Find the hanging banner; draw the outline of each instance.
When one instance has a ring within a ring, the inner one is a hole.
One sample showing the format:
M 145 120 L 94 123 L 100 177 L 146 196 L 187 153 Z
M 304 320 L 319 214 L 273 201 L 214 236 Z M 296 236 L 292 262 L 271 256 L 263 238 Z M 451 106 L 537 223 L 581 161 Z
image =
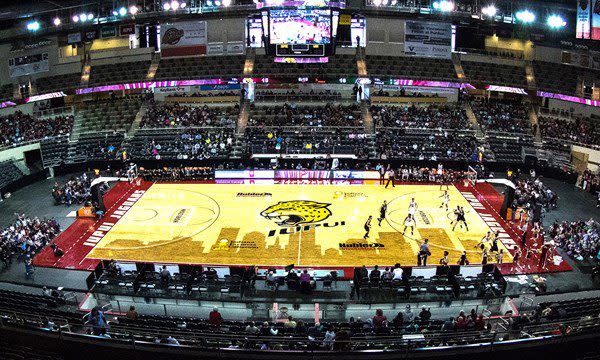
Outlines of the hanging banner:
M 206 54 L 207 34 L 205 21 L 186 21 L 184 22 L 165 23 L 161 24 L 161 55 L 164 57 L 198 55 Z
M 451 47 L 452 31 L 451 24 L 447 23 L 427 22 L 405 21 L 405 38 L 404 49 L 405 55 L 423 57 L 430 57 L 451 59 Z
M 17 77 L 39 73 L 49 71 L 48 53 L 41 53 L 39 54 L 9 58 L 9 71 L 10 77 Z
M 67 39 L 68 44 L 73 44 L 81 42 L 82 36 L 81 37 L 81 32 L 75 32 L 77 33 L 72 33 L 68 34 Z
M 592 13 L 592 18 L 591 22 L 592 24 L 591 35 L 591 39 L 596 40 L 600 40 L 600 0 L 593 0 L 593 8 L 589 9 Z
M 85 42 L 89 42 L 94 40 L 98 38 L 98 31 L 95 29 L 88 29 L 83 32 L 84 40 Z
M 576 29 L 576 37 L 580 39 L 590 39 L 591 25 L 591 6 L 592 8 L 591 0 L 578 0 L 577 14 Z

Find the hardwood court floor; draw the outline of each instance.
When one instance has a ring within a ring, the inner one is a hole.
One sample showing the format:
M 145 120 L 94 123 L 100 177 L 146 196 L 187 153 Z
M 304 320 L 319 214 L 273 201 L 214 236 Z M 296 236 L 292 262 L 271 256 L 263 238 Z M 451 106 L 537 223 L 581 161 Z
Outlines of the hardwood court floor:
M 109 259 L 160 263 L 282 266 L 290 264 L 313 267 L 373 265 L 392 265 L 398 262 L 404 265 L 415 265 L 420 242 L 425 238 L 429 238 L 431 253 L 429 264 L 437 264 L 445 249 L 450 252 L 450 262 L 455 264 L 463 250 L 467 250 L 470 263 L 481 263 L 481 252 L 474 248 L 490 229 L 477 212 L 453 185 L 449 188 L 451 211 L 440 208 L 442 191 L 435 185 L 402 185 L 387 189 L 374 184 L 352 185 L 264 185 L 169 183 L 158 183 L 152 185 L 87 255 L 87 259 Z M 414 197 L 418 205 L 416 228 L 413 234 L 402 234 L 409 201 Z M 452 209 L 458 205 L 465 208 L 469 231 L 458 227 L 452 232 Z M 384 199 L 389 203 L 385 220 L 378 226 L 379 209 Z M 369 215 L 373 216 L 370 238 L 364 240 L 364 224 Z M 504 263 L 513 260 L 505 249 Z

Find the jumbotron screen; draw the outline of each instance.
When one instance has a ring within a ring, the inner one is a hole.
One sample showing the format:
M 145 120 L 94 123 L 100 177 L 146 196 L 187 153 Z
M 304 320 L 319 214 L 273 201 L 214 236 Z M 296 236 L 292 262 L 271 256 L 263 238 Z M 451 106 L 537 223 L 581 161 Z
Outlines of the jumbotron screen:
M 330 10 L 308 9 L 304 10 L 270 10 L 270 28 L 269 28 L 271 44 L 290 44 L 303 45 L 326 44 L 330 43 L 331 35 L 331 23 Z

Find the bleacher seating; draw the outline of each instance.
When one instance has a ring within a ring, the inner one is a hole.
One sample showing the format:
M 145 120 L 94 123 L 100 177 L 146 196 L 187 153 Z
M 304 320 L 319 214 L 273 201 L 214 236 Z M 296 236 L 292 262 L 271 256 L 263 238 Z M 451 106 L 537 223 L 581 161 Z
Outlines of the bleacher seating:
M 362 118 L 360 108 L 356 105 L 329 104 L 323 105 L 289 104 L 285 104 L 280 106 L 266 106 L 258 104 L 252 107 L 249 121 L 249 125 L 287 126 L 307 126 L 311 127 L 330 126 L 362 126 Z
M 137 131 L 135 135 L 128 143 L 128 152 L 131 157 L 135 159 L 203 159 L 226 158 L 230 155 L 233 148 L 234 131 L 233 127 L 226 128 L 222 127 L 215 128 L 207 127 L 197 128 L 192 127 L 188 128 L 174 128 L 170 129 L 158 128 L 141 129 Z
M 528 113 L 529 109 L 528 104 L 521 101 L 511 101 L 487 100 L 485 101 L 475 101 L 471 102 L 472 109 L 477 119 L 479 124 L 484 130 L 511 133 L 516 133 L 529 134 L 531 131 L 530 119 Z
M 89 85 L 93 86 L 139 82 L 145 81 L 151 61 L 141 61 L 127 62 L 103 65 L 92 65 L 90 75 Z
M 201 57 L 173 58 L 167 58 L 161 59 L 154 79 L 157 80 L 187 80 L 205 78 L 237 78 L 242 76 L 245 60 L 245 56 L 205 56 Z
M 459 104 L 450 104 L 448 105 L 412 106 L 371 106 L 370 111 L 374 121 L 377 126 L 406 128 L 445 129 L 465 129 L 469 128 L 469 123 L 464 109 Z
M 539 304 L 538 311 L 541 311 L 544 315 L 544 309 L 548 309 L 550 310 L 546 317 L 551 320 L 560 319 L 564 321 L 570 319 L 575 319 L 594 314 L 595 317 L 600 311 L 600 299 L 596 298 L 583 298 L 579 299 L 572 299 L 553 302 L 544 302 Z
M 510 163 L 522 163 L 524 159 L 523 154 L 524 149 L 530 148 L 534 148 L 533 138 L 531 135 L 505 134 L 495 133 L 488 133 L 488 137 L 487 139 L 491 149 L 495 155 L 496 161 Z
M 461 161 L 472 160 L 477 155 L 479 144 L 475 138 L 473 131 L 469 130 L 461 131 L 443 130 L 408 129 L 396 127 L 379 127 L 377 130 L 377 154 L 385 154 L 386 159 L 425 160 L 442 161 L 440 160 Z
M 534 71 L 538 88 L 540 90 L 554 93 L 570 95 L 578 95 L 578 82 L 580 79 L 589 86 L 600 83 L 600 71 L 562 64 L 537 61 L 533 61 Z
M 273 57 L 265 56 L 257 56 L 254 63 L 253 76 L 258 77 L 292 78 L 305 77 L 315 77 L 321 79 L 338 79 L 344 77 L 356 77 L 358 71 L 356 61 L 354 55 L 337 55 L 329 57 L 328 63 L 309 63 L 305 64 L 297 63 L 274 63 Z
M 569 142 L 573 142 L 592 145 L 600 145 L 600 136 L 599 129 L 595 125 L 594 121 L 589 118 L 583 117 L 572 117 L 567 118 L 549 115 L 539 115 L 539 125 L 542 136 L 545 140 L 556 139 L 565 140 Z
M 0 189 L 1 189 L 10 184 L 20 179 L 24 175 L 20 169 L 11 161 L 4 161 L 0 163 Z
M 152 103 L 148 108 L 140 124 L 141 128 L 163 128 L 213 126 L 234 127 L 239 113 L 239 106 L 210 106 L 206 105 L 202 106 L 187 105 L 183 105 L 175 103 Z
M 81 86 L 81 73 L 70 73 L 68 74 L 56 75 L 35 79 L 35 84 L 36 90 L 38 94 L 43 94 L 53 92 L 62 91 L 66 91 L 82 87 Z
M 499 85 L 525 88 L 527 84 L 524 67 L 510 65 L 469 61 L 462 61 L 462 66 L 468 81 L 474 83 L 482 83 L 488 85 Z
M 365 133 L 364 127 L 304 127 L 300 126 L 280 127 L 265 126 L 267 127 L 247 127 L 245 135 L 247 150 L 248 154 L 351 154 L 361 158 L 372 152 L 374 141 L 373 135 Z
M 115 133 L 89 133 L 81 135 L 76 143 L 69 146 L 67 155 L 66 162 L 71 163 L 80 163 L 92 160 L 111 160 L 120 159 L 122 152 L 122 147 L 124 140 L 124 133 L 120 132 Z
M 13 85 L 12 83 L 10 84 L 4 84 L 0 86 L 0 102 L 2 102 L 7 100 L 11 100 L 13 97 Z
M 371 77 L 386 78 L 416 79 L 423 80 L 458 81 L 457 75 L 451 60 L 430 58 L 408 57 L 376 56 L 366 56 L 367 69 Z
M 72 115 L 64 116 L 53 116 L 39 117 L 17 111 L 9 115 L 0 116 L 0 147 L 9 146 L 49 137 L 65 135 L 69 134 L 72 129 L 74 119 Z
M 140 99 L 136 97 L 130 98 L 122 98 L 110 100 L 83 103 L 78 113 L 82 126 L 80 130 L 81 133 L 92 133 L 109 130 L 114 131 L 127 131 L 130 127 L 141 105 Z
M 60 136 L 54 138 L 42 140 L 40 143 L 43 165 L 44 167 L 48 167 L 57 166 L 64 162 L 67 156 L 69 143 L 68 136 Z

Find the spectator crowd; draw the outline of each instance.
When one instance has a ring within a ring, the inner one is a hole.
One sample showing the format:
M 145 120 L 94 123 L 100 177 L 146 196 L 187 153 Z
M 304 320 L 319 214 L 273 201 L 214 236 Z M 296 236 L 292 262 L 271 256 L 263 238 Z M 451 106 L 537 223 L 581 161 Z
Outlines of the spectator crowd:
M 154 128 L 185 127 L 234 127 L 236 122 L 239 111 L 239 106 L 223 107 L 209 107 L 208 105 L 200 106 L 189 106 L 176 103 L 165 103 L 161 104 L 152 102 L 143 118 L 139 127 Z
M 585 259 L 590 260 L 600 260 L 600 225 L 595 220 L 591 219 L 587 221 L 582 220 L 569 222 L 565 221 L 561 222 L 557 221 L 552 224 L 548 230 L 549 237 L 554 241 L 557 247 L 561 248 L 570 256 L 581 261 Z
M 91 199 L 91 194 L 90 190 L 91 184 L 91 178 L 89 178 L 85 172 L 81 175 L 77 176 L 73 176 L 62 185 L 61 185 L 56 181 L 52 189 L 52 195 L 54 199 L 54 204 L 57 205 L 65 204 L 69 206 L 73 204 L 81 204 Z
M 37 217 L 32 218 L 28 217 L 23 214 L 17 214 L 17 219 L 8 226 L 0 231 L 0 257 L 6 268 L 10 266 L 15 256 L 26 262 L 31 260 L 35 254 L 52 241 L 60 233 L 60 225 L 53 219 L 41 219 Z
M 32 140 L 43 139 L 43 138 L 69 134 L 72 128 L 74 119 L 73 116 L 39 117 L 35 117 L 18 111 L 8 115 L 4 115 L 0 116 L 0 136 L 1 146 L 10 146 Z

